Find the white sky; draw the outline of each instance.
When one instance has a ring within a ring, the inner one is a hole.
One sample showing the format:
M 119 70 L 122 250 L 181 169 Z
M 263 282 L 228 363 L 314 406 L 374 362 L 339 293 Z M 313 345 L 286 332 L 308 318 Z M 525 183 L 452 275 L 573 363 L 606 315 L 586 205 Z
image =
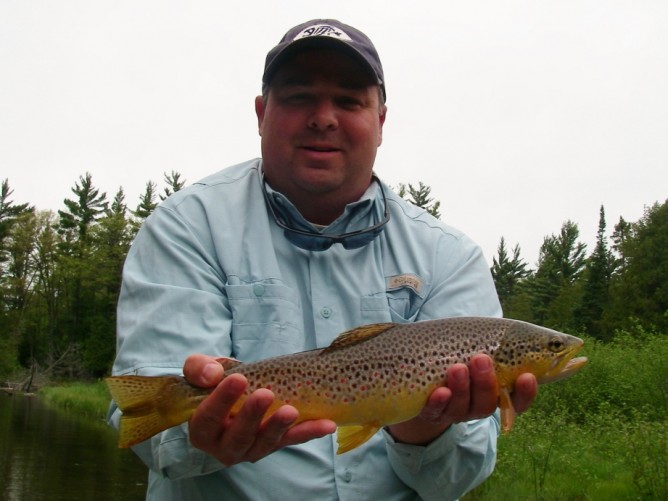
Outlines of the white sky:
M 372 38 L 381 56 L 386 74 L 389 113 L 375 169 L 389 184 L 426 182 L 442 205 L 443 219 L 466 232 L 481 245 L 490 263 L 502 235 L 511 247 L 519 242 L 523 256 L 533 267 L 544 236 L 558 232 L 568 218 L 579 225 L 582 240 L 593 250 L 600 204 L 605 205 L 609 232 L 621 216 L 635 222 L 646 206 L 668 198 L 668 4 L 665 0 L 453 1 L 333 1 L 113 0 L 0 0 L 0 180 L 9 178 L 15 203 L 29 202 L 39 209 L 61 209 L 79 176 L 91 171 L 95 185 L 111 198 L 122 185 L 130 208 L 135 207 L 148 179 L 162 184 L 163 172 L 179 171 L 190 183 L 224 167 L 260 155 L 253 99 L 259 92 L 264 56 L 289 27 L 309 19 L 328 16 L 359 27 Z

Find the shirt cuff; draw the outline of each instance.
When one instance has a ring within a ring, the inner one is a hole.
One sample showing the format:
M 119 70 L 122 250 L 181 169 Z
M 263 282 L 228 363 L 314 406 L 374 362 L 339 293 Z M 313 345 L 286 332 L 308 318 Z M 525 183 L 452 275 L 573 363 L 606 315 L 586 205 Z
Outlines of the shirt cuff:
M 393 456 L 396 461 L 411 474 L 417 474 L 422 466 L 443 458 L 448 455 L 450 451 L 454 450 L 464 437 L 467 428 L 466 423 L 457 423 L 452 425 L 427 446 L 423 446 L 408 444 L 397 442 L 387 430 L 383 427 L 383 433 L 386 439 L 388 455 Z

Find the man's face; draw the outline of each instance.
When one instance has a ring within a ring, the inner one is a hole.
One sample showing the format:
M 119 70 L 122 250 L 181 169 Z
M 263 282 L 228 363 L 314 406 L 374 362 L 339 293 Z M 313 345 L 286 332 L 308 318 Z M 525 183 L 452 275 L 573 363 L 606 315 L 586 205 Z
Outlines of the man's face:
M 282 65 L 272 79 L 266 100 L 256 98 L 256 109 L 262 141 L 263 168 L 270 185 L 287 196 L 303 212 L 303 206 L 317 200 L 320 205 L 329 203 L 340 211 L 345 204 L 359 199 L 369 185 L 377 149 L 382 140 L 382 128 L 385 118 L 385 106 L 380 104 L 378 86 L 359 62 L 343 53 L 333 50 L 311 50 L 299 54 Z

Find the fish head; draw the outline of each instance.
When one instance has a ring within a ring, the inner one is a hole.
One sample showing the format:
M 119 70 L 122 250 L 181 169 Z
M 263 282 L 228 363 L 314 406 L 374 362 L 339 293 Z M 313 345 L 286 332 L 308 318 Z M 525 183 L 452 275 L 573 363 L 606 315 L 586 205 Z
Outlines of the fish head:
M 493 356 L 498 379 L 502 387 L 512 387 L 517 377 L 523 373 L 532 373 L 540 384 L 556 381 L 570 376 L 584 366 L 587 361 L 586 357 L 573 358 L 582 348 L 584 344 L 583 340 L 575 336 L 559 332 L 546 328 L 518 321 L 513 323 L 504 336 Z

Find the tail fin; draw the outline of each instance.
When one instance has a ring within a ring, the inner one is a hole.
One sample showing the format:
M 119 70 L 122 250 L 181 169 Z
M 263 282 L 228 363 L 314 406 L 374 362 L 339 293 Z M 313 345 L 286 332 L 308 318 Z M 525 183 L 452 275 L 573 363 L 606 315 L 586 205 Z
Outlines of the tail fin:
M 182 384 L 182 378 L 170 376 L 160 377 L 126 376 L 114 376 L 105 379 L 113 399 L 122 412 L 119 441 L 119 447 L 126 448 L 135 445 L 168 428 L 179 424 L 187 420 L 187 416 L 176 423 L 159 405 L 161 401 L 160 395 L 169 391 L 169 387 L 175 384 Z

